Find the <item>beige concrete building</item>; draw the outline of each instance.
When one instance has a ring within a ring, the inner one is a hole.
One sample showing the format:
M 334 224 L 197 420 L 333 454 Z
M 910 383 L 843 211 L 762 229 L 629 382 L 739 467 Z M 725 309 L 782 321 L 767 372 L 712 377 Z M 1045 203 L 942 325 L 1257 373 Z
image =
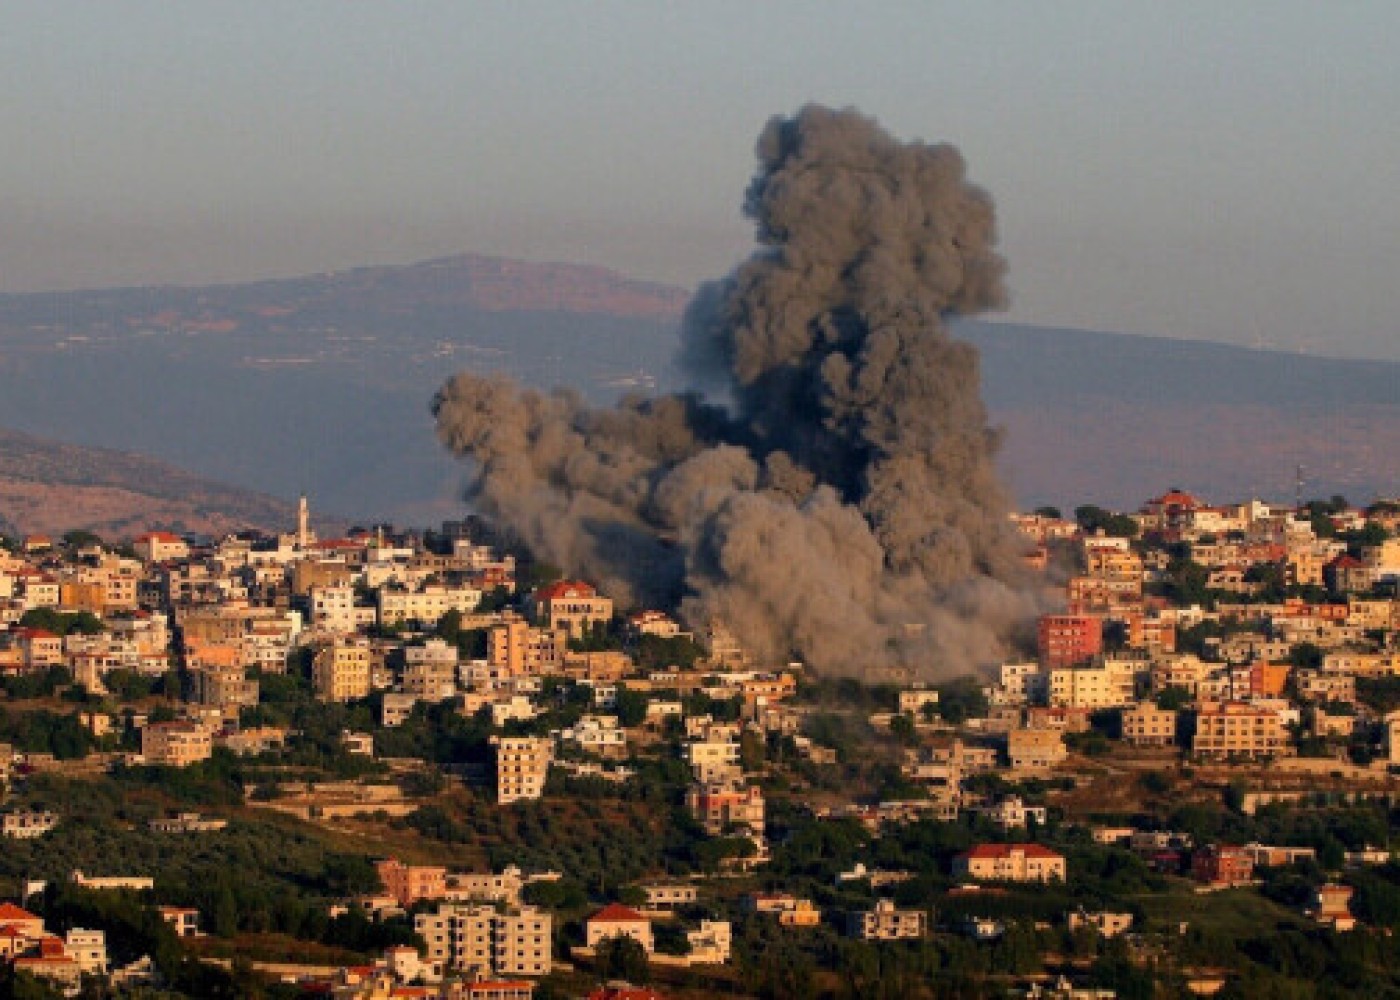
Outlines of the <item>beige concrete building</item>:
M 891 899 L 879 899 L 871 911 L 849 913 L 847 920 L 847 930 L 851 936 L 866 940 L 903 940 L 920 938 L 924 935 L 927 925 L 927 914 L 922 910 L 899 910 Z
M 403 691 L 422 701 L 438 702 L 451 697 L 457 692 L 458 650 L 441 639 L 431 639 L 421 646 L 409 646 L 404 649 Z
M 1066 877 L 1066 862 L 1064 856 L 1041 845 L 1032 843 L 1014 844 L 981 844 L 956 857 L 953 863 L 953 877 L 978 880 L 1034 882 L 1063 881 Z
M 415 930 L 425 941 L 428 960 L 445 963 L 454 969 L 481 977 L 512 976 L 541 977 L 550 973 L 553 923 L 551 914 L 527 906 L 514 910 L 498 910 L 494 907 L 446 904 L 433 913 L 422 913 L 415 917 Z
M 567 632 L 546 628 L 535 628 L 523 619 L 516 618 L 492 627 L 489 632 L 488 663 L 491 667 L 503 670 L 510 676 L 549 674 L 561 671 L 567 649 Z
M 1153 702 L 1145 701 L 1124 710 L 1122 714 L 1122 739 L 1130 745 L 1141 747 L 1169 747 L 1175 745 L 1177 728 L 1178 713 L 1174 710 L 1161 709 Z
M 613 903 L 588 918 L 586 925 L 586 945 L 593 949 L 610 939 L 622 936 L 631 937 L 641 945 L 648 956 L 654 951 L 654 938 L 650 920 L 638 912 L 620 904 Z
M 522 800 L 538 799 L 542 795 L 552 757 L 552 741 L 547 738 L 517 737 L 495 737 L 498 804 L 506 804 Z
M 184 767 L 210 758 L 212 754 L 212 736 L 209 730 L 194 722 L 176 722 L 150 723 L 141 730 L 142 742 L 142 755 L 146 764 L 176 767 Z
M 243 666 L 209 666 L 190 671 L 191 687 L 191 699 L 197 704 L 210 706 L 249 707 L 257 705 L 259 700 L 259 681 L 249 678 Z
M 725 739 L 694 740 L 684 745 L 685 760 L 690 766 L 696 781 L 706 784 L 737 780 L 741 775 L 739 752 L 740 744 L 736 741 Z
M 1125 706 L 1134 701 L 1137 661 L 1106 661 L 1090 668 L 1060 668 L 1051 670 L 1049 677 L 1049 702 L 1051 706 L 1097 709 Z
M 336 641 L 317 652 L 313 661 L 313 686 L 318 698 L 324 701 L 343 702 L 366 697 L 371 692 L 372 653 L 369 641 L 361 639 L 345 639 Z
M 1008 759 L 1012 768 L 1019 771 L 1045 771 L 1066 760 L 1067 752 L 1062 733 L 1057 730 L 1047 729 L 1016 728 L 1010 731 L 1007 738 Z
M 453 588 L 437 585 L 428 585 L 417 591 L 395 589 L 386 587 L 380 590 L 378 612 L 381 625 L 391 626 L 413 621 L 428 624 L 436 623 L 443 615 L 454 610 L 464 614 L 474 611 L 480 602 L 481 591 L 471 588 Z
M 563 629 L 570 637 L 578 637 L 587 626 L 609 623 L 614 612 L 613 600 L 598 594 L 595 588 L 585 582 L 564 580 L 540 588 L 532 598 L 538 621 L 552 630 Z
M 1199 755 L 1218 757 L 1242 756 L 1261 757 L 1281 755 L 1289 750 L 1289 734 L 1278 711 L 1237 702 L 1211 702 L 1202 705 L 1196 714 L 1196 730 L 1192 746 L 1193 752 Z

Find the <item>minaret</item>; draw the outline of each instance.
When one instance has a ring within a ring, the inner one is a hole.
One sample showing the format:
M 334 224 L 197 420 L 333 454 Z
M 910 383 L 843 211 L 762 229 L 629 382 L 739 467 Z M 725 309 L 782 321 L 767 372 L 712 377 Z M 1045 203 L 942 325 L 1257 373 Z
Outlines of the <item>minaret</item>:
M 305 495 L 301 495 L 298 504 L 297 535 L 297 548 L 304 550 L 308 548 L 310 543 L 309 512 L 308 502 Z

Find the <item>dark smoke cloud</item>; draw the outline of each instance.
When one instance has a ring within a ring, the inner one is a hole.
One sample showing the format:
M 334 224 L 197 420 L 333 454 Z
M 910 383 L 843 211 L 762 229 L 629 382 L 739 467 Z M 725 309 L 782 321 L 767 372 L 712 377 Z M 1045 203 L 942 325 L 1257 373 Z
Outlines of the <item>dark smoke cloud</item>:
M 992 470 L 997 437 L 987 423 L 975 348 L 949 337 L 944 319 L 1002 304 L 1004 261 L 995 250 L 994 209 L 988 195 L 966 181 L 964 161 L 953 146 L 896 142 L 869 117 L 811 106 L 767 124 L 758 142 L 759 169 L 745 197 L 745 212 L 756 224 L 759 249 L 729 277 L 699 289 L 682 327 L 681 364 L 720 406 L 695 395 L 625 400 L 612 409 L 589 409 L 572 393 L 537 394 L 500 379 L 462 373 L 450 380 L 433 401 L 440 438 L 474 465 L 467 498 L 479 511 L 513 529 L 538 556 L 595 581 L 625 605 L 676 607 L 694 627 L 722 620 L 757 658 L 773 662 L 796 654 L 820 670 L 861 675 L 887 667 L 935 678 L 982 665 L 1004 653 L 1008 632 L 1036 610 L 1036 596 L 1021 577 L 1019 543 L 1005 516 L 1009 506 Z

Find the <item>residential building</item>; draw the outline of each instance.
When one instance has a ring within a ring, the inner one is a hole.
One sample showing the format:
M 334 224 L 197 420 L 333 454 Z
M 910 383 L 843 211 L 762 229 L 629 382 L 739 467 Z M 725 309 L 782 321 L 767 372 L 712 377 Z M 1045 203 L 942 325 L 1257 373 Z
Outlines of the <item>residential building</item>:
M 1088 912 L 1082 909 L 1067 915 L 1067 925 L 1071 932 L 1083 927 L 1091 928 L 1104 938 L 1116 937 L 1130 929 L 1133 923 L 1132 913 L 1104 911 Z
M 142 757 L 146 764 L 174 767 L 183 767 L 208 759 L 212 756 L 212 731 L 194 722 L 171 721 L 160 723 L 149 723 L 141 730 L 142 744 Z
M 985 813 L 989 819 L 1006 829 L 1025 828 L 1030 821 L 1043 826 L 1047 820 L 1047 809 L 1043 806 L 1027 806 L 1019 796 L 1009 796 L 990 808 Z
M 1045 882 L 1066 879 L 1066 861 L 1063 855 L 1041 845 L 1030 843 L 1012 843 L 1008 844 L 980 844 L 954 858 L 953 866 L 954 877 L 978 880 L 1003 881 L 1034 881 Z
M 692 884 L 665 884 L 663 885 L 652 885 L 643 887 L 646 894 L 648 907 L 655 909 L 664 909 L 679 905 L 694 904 L 698 898 L 698 888 Z
M 897 908 L 891 899 L 879 899 L 872 910 L 850 913 L 847 917 L 847 930 L 850 935 L 865 940 L 899 940 L 916 939 L 923 936 L 927 927 L 927 914 L 921 910 L 907 910 Z
M 379 621 L 381 625 L 392 626 L 412 621 L 428 624 L 435 623 L 451 610 L 464 614 L 474 611 L 480 603 L 482 593 L 474 588 L 428 585 L 417 591 L 387 587 L 381 588 L 379 592 Z
M 154 531 L 138 536 L 132 543 L 132 549 L 145 563 L 159 563 L 187 559 L 190 554 L 189 544 L 181 538 L 171 533 L 162 531 Z
M 24 810 L 2 814 L 0 818 L 0 835 L 14 839 L 34 839 L 42 836 L 52 830 L 58 823 L 59 819 L 54 813 Z
M 1131 704 L 1134 699 L 1136 676 L 1136 663 L 1132 661 L 1099 661 L 1092 666 L 1084 665 L 1054 668 L 1049 673 L 1049 702 L 1051 706 L 1096 709 L 1118 707 Z
M 1349 907 L 1354 891 L 1350 886 L 1332 883 L 1327 883 L 1318 888 L 1310 915 L 1317 921 L 1339 932 L 1349 931 L 1355 928 L 1357 922 Z
M 1217 757 L 1243 756 L 1262 757 L 1279 755 L 1289 751 L 1289 738 L 1283 717 L 1275 710 L 1237 702 L 1202 703 L 1196 714 L 1196 729 L 1191 750 L 1198 755 Z
M 313 688 L 322 701 L 343 702 L 367 697 L 372 689 L 371 682 L 373 655 L 368 639 L 345 638 L 336 640 L 318 651 L 313 660 Z
M 1048 670 L 1088 662 L 1103 651 L 1102 620 L 1092 615 L 1045 615 L 1038 621 L 1037 646 L 1040 661 Z
M 693 740 L 684 745 L 685 760 L 691 767 L 696 781 L 705 784 L 737 780 L 741 775 L 739 752 L 741 747 L 737 741 L 726 739 Z
M 521 618 L 512 618 L 491 628 L 488 634 L 488 664 L 505 672 L 506 676 L 534 675 L 558 673 L 562 666 L 567 648 L 568 632 L 549 628 L 535 628 Z
M 411 695 L 420 700 L 436 703 L 451 697 L 457 692 L 458 649 L 442 640 L 435 637 L 420 646 L 408 646 L 403 650 L 405 663 L 402 684 L 404 693 Z
M 702 920 L 699 927 L 685 932 L 689 949 L 688 957 L 690 965 L 703 964 L 715 965 L 727 963 L 731 957 L 732 939 L 732 929 L 729 921 L 711 920 Z
M 1121 718 L 1122 738 L 1128 744 L 1139 747 L 1169 747 L 1175 745 L 1178 721 L 1178 711 L 1160 708 L 1152 701 L 1143 701 L 1123 711 Z
M 447 890 L 447 869 L 439 866 L 405 865 L 393 857 L 376 862 L 376 870 L 386 893 L 391 896 L 404 908 L 408 908 L 420 900 L 434 900 L 446 898 Z
M 417 914 L 414 921 L 415 930 L 425 941 L 427 959 L 445 963 L 454 969 L 482 977 L 499 976 L 542 977 L 551 971 L 553 919 L 549 913 L 527 906 L 514 910 L 499 910 L 494 907 L 444 904 L 437 911 Z
M 493 737 L 496 753 L 497 799 L 501 805 L 523 800 L 538 799 L 542 795 L 552 757 L 552 742 L 548 738 L 516 737 Z
M 686 803 L 692 814 L 710 836 L 720 836 L 735 828 L 756 838 L 763 837 L 765 824 L 765 802 L 761 788 L 757 786 L 740 787 L 726 784 L 694 785 L 687 792 Z
M 586 922 L 586 946 L 594 949 L 607 940 L 622 936 L 631 937 L 639 943 L 648 956 L 654 952 L 654 939 L 650 920 L 642 914 L 621 904 L 613 903 L 589 917 Z
M 1253 877 L 1254 861 L 1251 852 L 1241 847 L 1226 845 L 1209 845 L 1194 852 L 1191 859 L 1191 875 L 1199 882 L 1215 887 L 1226 887 L 1250 883 Z
M 597 625 L 604 625 L 611 621 L 614 611 L 613 600 L 599 595 L 594 587 L 582 581 L 563 580 L 537 589 L 532 599 L 538 621 L 552 630 L 563 630 L 571 637 L 578 637 L 587 628 Z
M 1061 731 L 1050 729 L 1016 728 L 1009 732 L 1007 738 L 1007 752 L 1010 765 L 1013 770 L 1031 772 L 1048 770 L 1067 759 L 1068 752 Z

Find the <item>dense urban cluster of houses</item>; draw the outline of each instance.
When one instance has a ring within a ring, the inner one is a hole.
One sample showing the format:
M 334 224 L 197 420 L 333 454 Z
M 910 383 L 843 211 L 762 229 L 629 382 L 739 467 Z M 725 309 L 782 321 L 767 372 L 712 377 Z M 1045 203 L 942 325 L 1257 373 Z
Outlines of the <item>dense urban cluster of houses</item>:
M 259 680 L 305 663 L 317 699 L 351 703 L 375 693 L 382 727 L 401 726 L 420 704 L 451 702 L 465 715 L 488 717 L 496 730 L 550 710 L 549 680 L 567 679 L 590 690 L 592 705 L 573 725 L 541 736 L 494 736 L 494 789 L 501 806 L 542 796 L 551 770 L 625 783 L 633 776 L 626 763 L 668 733 L 679 736 L 692 781 L 684 802 L 707 835 L 747 839 L 751 848 L 725 860 L 729 870 L 760 867 L 767 857 L 765 791 L 741 757 L 745 734 L 785 737 L 813 765 L 834 764 L 837 751 L 806 734 L 798 693 L 801 664 L 752 664 L 721 623 L 699 623 L 698 635 L 658 609 L 636 611 L 624 619 L 628 640 L 694 638 L 705 653 L 697 667 L 642 670 L 626 650 L 581 641 L 617 623 L 613 601 L 582 580 L 554 580 L 519 595 L 515 560 L 474 539 L 466 524 L 448 523 L 429 546 L 422 535 L 378 530 L 319 540 L 303 503 L 295 532 L 196 540 L 152 531 L 122 549 L 34 537 L 0 556 L 0 674 L 34 675 L 62 666 L 88 693 L 107 694 L 115 673 L 156 678 L 178 671 L 183 702 L 179 717 L 155 719 L 138 709 L 77 712 L 95 738 L 137 730 L 140 748 L 95 754 L 95 761 L 187 767 L 215 753 L 261 754 L 297 738 L 284 728 L 240 724 L 260 698 Z M 1028 539 L 1029 561 L 1064 580 L 1064 610 L 1038 621 L 1035 657 L 997 664 L 983 689 L 987 709 L 953 727 L 943 720 L 937 689 L 910 681 L 871 723 L 914 732 L 901 771 L 919 797 L 823 807 L 821 816 L 856 818 L 870 826 L 977 810 L 1010 833 L 1046 823 L 1046 806 L 969 792 L 977 776 L 1042 777 L 1068 765 L 1078 736 L 1096 732 L 1134 748 L 1229 764 L 1266 758 L 1301 774 L 1355 767 L 1358 781 L 1385 784 L 1400 758 L 1400 716 L 1376 716 L 1359 700 L 1357 682 L 1400 675 L 1400 508 L 1305 510 L 1254 502 L 1218 508 L 1175 489 L 1114 523 L 1112 534 L 1046 511 L 1013 517 Z M 378 915 L 413 912 L 426 949 L 392 948 L 376 966 L 326 971 L 316 980 L 337 996 L 525 997 L 553 965 L 553 916 L 520 900 L 523 886 L 546 875 L 460 873 L 385 859 L 378 867 L 384 894 L 357 902 Z M 612 937 L 632 937 L 655 962 L 724 963 L 730 959 L 730 923 L 705 919 L 686 931 L 687 955 L 658 956 L 651 923 L 674 906 L 695 901 L 694 883 L 645 885 L 646 907 L 607 906 L 587 921 L 585 953 Z M 40 922 L 9 903 L 0 910 L 0 950 L 19 967 L 70 984 L 82 973 L 108 974 L 101 930 L 47 936 Z M 1123 843 L 1212 887 L 1248 883 L 1256 866 L 1282 863 L 1268 845 L 1193 845 L 1157 832 L 1095 828 L 1096 839 Z M 977 845 L 955 858 L 951 875 L 968 883 L 1053 881 L 1072 877 L 1064 856 L 1030 840 Z M 397 793 L 359 786 L 339 800 L 327 784 L 267 804 L 310 817 L 411 808 Z M 873 941 L 926 935 L 928 914 L 881 899 L 869 910 L 839 915 L 846 933 Z M 757 893 L 748 904 L 788 928 L 812 926 L 825 918 L 810 899 Z M 64 817 L 12 809 L 0 814 L 4 837 L 43 837 Z M 91 765 L 0 747 L 0 775 Z M 1345 884 L 1320 891 L 1315 916 L 1338 930 L 1352 926 Z M 184 814 L 152 823 L 152 833 L 203 833 L 224 821 Z M 486 637 L 479 657 L 432 631 L 446 618 Z M 1374 731 L 1376 754 L 1370 764 L 1321 758 Z M 694 693 L 742 705 L 737 720 L 686 711 Z M 36 612 L 82 617 L 101 626 L 59 632 L 32 624 Z M 1070 914 L 1110 936 L 1132 922 L 1124 913 Z M 647 695 L 641 718 L 624 720 L 617 704 L 623 690 Z M 165 907 L 181 935 L 197 933 L 197 913 Z M 372 734 L 346 732 L 346 752 L 375 754 Z M 908 874 L 861 869 L 855 876 L 878 888 Z M 970 922 L 974 937 L 996 937 L 996 921 Z

